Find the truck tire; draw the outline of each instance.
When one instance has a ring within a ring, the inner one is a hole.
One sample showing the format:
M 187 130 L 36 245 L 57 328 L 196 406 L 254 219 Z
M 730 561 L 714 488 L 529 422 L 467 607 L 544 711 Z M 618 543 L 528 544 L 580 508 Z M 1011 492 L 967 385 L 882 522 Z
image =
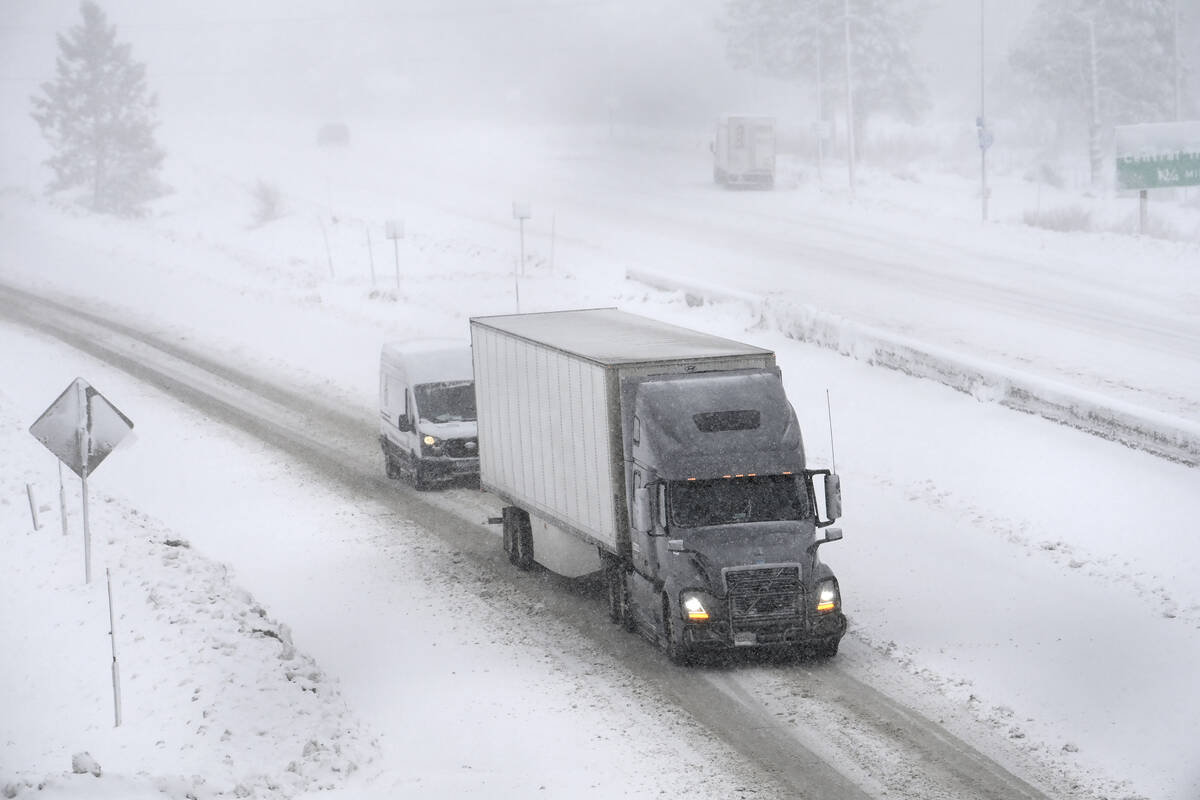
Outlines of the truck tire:
M 668 596 L 663 595 L 662 622 L 662 645 L 669 661 L 676 665 L 686 665 L 692 662 L 692 654 L 690 649 L 682 640 L 682 625 L 676 621 Z
M 837 655 L 841 638 L 833 638 L 818 644 L 813 650 L 814 655 L 819 658 L 832 658 Z
M 624 568 L 618 560 L 610 558 L 606 560 L 605 576 L 609 606 L 609 616 L 611 623 L 620 624 L 629 629 L 632 621 L 628 604 L 628 599 Z

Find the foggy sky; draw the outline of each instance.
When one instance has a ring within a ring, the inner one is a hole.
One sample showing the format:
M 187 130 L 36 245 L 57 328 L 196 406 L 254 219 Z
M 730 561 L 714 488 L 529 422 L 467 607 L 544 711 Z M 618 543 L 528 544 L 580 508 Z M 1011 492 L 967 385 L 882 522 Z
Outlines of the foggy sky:
M 495 115 L 600 121 L 611 113 L 632 120 L 693 123 L 732 108 L 761 110 L 783 116 L 811 117 L 799 86 L 731 70 L 725 57 L 723 39 L 715 24 L 722 0 L 501 0 L 416 0 L 412 2 L 283 0 L 144 3 L 140 0 L 107 0 L 99 4 L 137 59 L 147 64 L 149 86 L 159 94 L 163 112 L 232 113 L 248 109 L 329 119 L 370 114 L 398 115 L 431 113 L 466 117 Z M 80 21 L 79 5 L 72 0 L 0 0 L 0 84 L 7 116 L 27 113 L 29 94 L 54 75 L 55 35 Z M 979 4 L 968 0 L 934 0 L 918 45 L 918 57 L 940 115 L 969 118 L 978 104 L 979 50 Z M 1013 0 L 1002 5 L 990 0 L 986 53 L 989 69 L 999 65 L 1035 0 Z

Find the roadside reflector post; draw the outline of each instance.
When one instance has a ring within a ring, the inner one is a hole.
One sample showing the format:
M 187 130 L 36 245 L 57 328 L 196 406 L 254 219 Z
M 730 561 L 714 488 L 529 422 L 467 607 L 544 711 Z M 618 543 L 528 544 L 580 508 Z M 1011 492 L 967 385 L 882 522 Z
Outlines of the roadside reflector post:
M 519 277 L 525 274 L 524 220 L 531 218 L 531 208 L 529 203 L 514 201 L 512 205 L 514 219 L 518 220 L 519 226 L 519 244 L 520 242 L 518 269 L 514 271 L 514 290 L 516 305 L 516 312 L 520 314 L 519 285 Z
M 400 289 L 400 273 L 398 247 L 398 241 L 404 237 L 404 224 L 403 220 L 395 219 L 385 221 L 385 234 L 387 238 L 393 241 L 395 268 L 396 289 Z
M 31 514 L 33 526 L 35 531 L 40 530 L 40 525 L 37 512 L 36 504 L 33 491 L 32 484 L 27 483 L 26 485 L 27 493 Z
M 111 570 L 106 568 L 107 587 L 110 621 L 110 633 L 112 656 L 112 663 L 111 668 L 112 674 L 114 701 L 114 727 L 121 727 L 121 699 L 119 677 L 119 668 L 115 640 L 115 617 L 113 607 L 111 579 Z
M 65 491 L 62 470 L 62 462 L 58 461 L 60 513 L 62 530 L 62 536 L 68 536 L 68 524 L 65 497 Z

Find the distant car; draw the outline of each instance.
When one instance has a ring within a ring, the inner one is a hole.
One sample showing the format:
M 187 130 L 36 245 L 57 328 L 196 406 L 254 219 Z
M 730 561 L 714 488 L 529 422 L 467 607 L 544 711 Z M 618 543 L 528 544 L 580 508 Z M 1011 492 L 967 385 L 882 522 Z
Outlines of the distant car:
M 350 137 L 349 127 L 343 123 L 330 123 L 321 126 L 318 131 L 317 136 L 317 144 L 321 146 L 339 146 L 344 147 L 349 145 Z
M 471 351 L 467 344 L 452 340 L 417 340 L 384 344 L 381 351 L 379 387 L 380 409 L 380 442 L 388 478 L 406 478 L 415 488 L 423 490 L 438 484 L 462 478 L 478 478 L 479 470 L 476 411 Z

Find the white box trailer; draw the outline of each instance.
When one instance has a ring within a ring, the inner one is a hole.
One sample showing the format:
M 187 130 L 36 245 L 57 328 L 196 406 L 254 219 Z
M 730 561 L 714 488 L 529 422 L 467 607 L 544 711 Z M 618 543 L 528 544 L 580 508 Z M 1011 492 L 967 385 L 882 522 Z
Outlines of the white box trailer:
M 820 580 L 835 580 L 815 556 L 816 545 L 841 536 L 835 531 L 815 544 L 814 530 L 833 521 L 816 519 L 808 482 L 816 471 L 805 470 L 800 432 L 782 387 L 773 351 L 607 308 L 474 318 L 470 322 L 476 396 L 481 488 L 504 499 L 505 549 L 513 563 L 525 568 L 535 562 L 570 578 L 605 569 L 612 617 L 656 640 L 676 644 L 672 657 L 699 646 L 742 644 L 791 643 L 818 635 L 825 648 L 835 650 L 846 623 L 839 612 L 815 623 L 799 607 L 800 592 L 814 593 Z M 739 594 L 747 582 L 714 575 L 735 590 L 711 587 L 711 595 L 736 606 L 727 624 L 716 607 L 706 632 L 695 618 L 675 629 L 667 617 L 687 599 L 678 590 L 697 586 L 690 567 L 670 554 L 685 555 L 698 529 L 732 543 L 708 560 L 766 587 L 785 579 L 759 575 L 748 565 L 775 549 L 789 583 L 779 590 L 795 608 L 783 617 L 757 618 Z M 757 526 L 736 525 L 742 518 L 696 520 L 668 515 L 670 498 L 695 496 L 711 512 L 734 487 L 763 508 L 776 508 L 790 496 L 795 513 L 751 519 Z M 770 529 L 767 541 L 752 540 Z
M 592 545 L 617 554 L 629 543 L 620 389 L 623 380 L 641 375 L 775 367 L 773 352 L 608 308 L 477 318 L 471 320 L 472 350 L 476 384 L 481 487 L 521 507 Z

